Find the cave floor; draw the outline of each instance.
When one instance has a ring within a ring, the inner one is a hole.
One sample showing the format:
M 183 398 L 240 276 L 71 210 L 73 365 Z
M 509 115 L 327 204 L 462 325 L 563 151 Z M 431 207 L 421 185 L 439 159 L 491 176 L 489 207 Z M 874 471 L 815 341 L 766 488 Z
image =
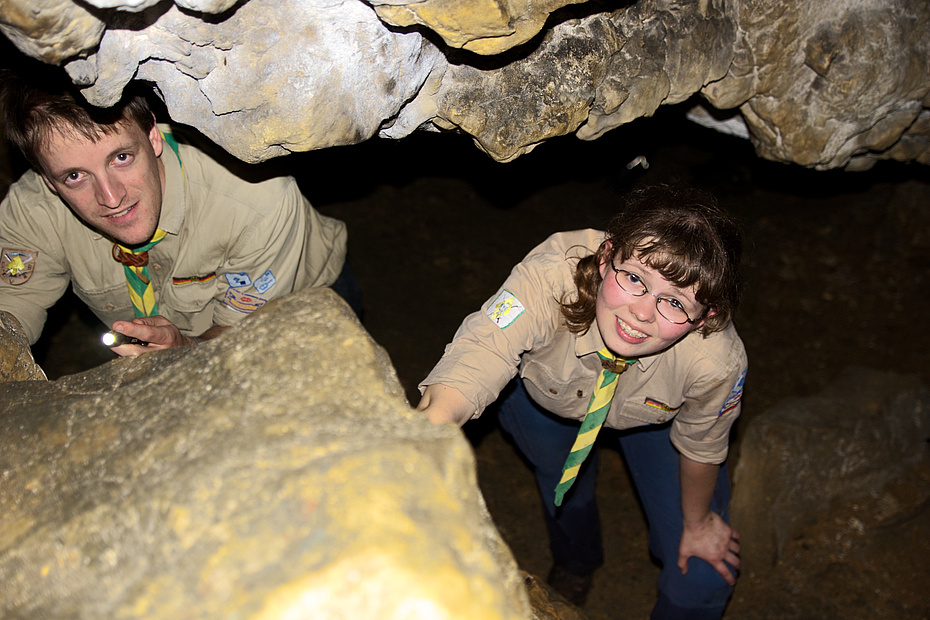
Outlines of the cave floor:
M 590 144 L 571 137 L 555 139 L 509 164 L 493 163 L 461 136 L 422 134 L 398 142 L 380 141 L 293 156 L 273 164 L 298 177 L 306 195 L 319 210 L 349 223 L 351 260 L 365 295 L 364 325 L 391 356 L 411 403 L 417 399 L 415 386 L 436 361 L 464 315 L 478 309 L 525 253 L 553 231 L 604 226 L 618 203 L 618 195 L 638 184 L 679 180 L 710 189 L 745 226 L 747 241 L 743 262 L 747 289 L 736 323 L 749 351 L 751 369 L 745 394 L 742 423 L 784 398 L 816 394 L 848 365 L 879 359 L 886 370 L 916 374 L 930 386 L 930 334 L 924 318 L 930 303 L 930 169 L 914 165 L 883 163 L 866 173 L 816 172 L 757 159 L 747 142 L 682 122 L 673 109 L 621 128 Z M 907 510 L 891 522 L 870 519 L 869 512 L 881 510 L 864 498 L 841 502 L 789 546 L 783 558 L 769 570 L 742 574 L 726 618 L 928 618 L 930 604 L 924 592 L 930 571 L 929 460 L 923 460 L 898 486 Z M 646 527 L 618 452 L 603 452 L 598 490 L 607 556 L 584 610 L 591 618 L 648 618 L 658 569 L 648 558 Z M 550 563 L 539 498 L 530 472 L 498 428 L 492 415 L 465 426 L 477 453 L 479 482 L 497 526 L 523 569 L 544 578 Z M 101 327 L 69 295 L 53 310 L 47 335 L 36 347 L 37 358 L 52 378 L 84 370 L 110 358 L 96 343 Z M 650 168 L 625 168 L 638 155 L 646 156 Z M 739 457 L 738 425 L 730 468 Z

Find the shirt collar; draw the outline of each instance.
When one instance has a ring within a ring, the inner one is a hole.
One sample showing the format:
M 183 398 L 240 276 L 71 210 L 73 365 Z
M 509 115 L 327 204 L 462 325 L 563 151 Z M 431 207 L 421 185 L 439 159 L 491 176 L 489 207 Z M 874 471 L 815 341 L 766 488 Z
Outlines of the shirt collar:
M 576 356 L 580 357 L 593 354 L 605 347 L 605 344 L 594 321 L 590 327 L 584 334 L 578 336 L 575 341 L 575 352 Z M 657 361 L 659 354 L 655 354 L 639 358 L 633 365 L 639 366 L 641 370 L 646 370 Z
M 160 159 L 165 169 L 165 188 L 162 200 L 162 207 L 158 227 L 173 235 L 178 234 L 184 221 L 186 208 L 184 183 L 184 179 L 179 158 L 171 147 L 165 143 Z M 163 132 L 168 130 L 162 127 Z

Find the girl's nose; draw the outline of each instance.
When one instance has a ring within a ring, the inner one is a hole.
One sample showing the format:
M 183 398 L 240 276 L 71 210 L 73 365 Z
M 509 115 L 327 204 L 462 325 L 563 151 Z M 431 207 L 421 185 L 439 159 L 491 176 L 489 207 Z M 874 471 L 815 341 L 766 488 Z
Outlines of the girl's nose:
M 634 316 L 639 320 L 645 322 L 649 322 L 653 320 L 656 312 L 656 300 L 651 294 L 647 293 L 636 298 L 630 305 L 631 310 Z

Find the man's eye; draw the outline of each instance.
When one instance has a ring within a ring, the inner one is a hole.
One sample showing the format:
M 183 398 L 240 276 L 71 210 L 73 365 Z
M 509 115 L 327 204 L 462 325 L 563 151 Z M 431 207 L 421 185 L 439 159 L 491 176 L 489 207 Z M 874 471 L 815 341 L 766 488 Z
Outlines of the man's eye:
M 131 159 L 131 155 L 128 153 L 121 153 L 117 155 L 115 159 L 119 162 L 123 163 L 127 162 Z
M 71 172 L 65 177 L 65 181 L 68 182 L 74 182 L 79 180 L 81 176 L 80 173 L 76 172 Z

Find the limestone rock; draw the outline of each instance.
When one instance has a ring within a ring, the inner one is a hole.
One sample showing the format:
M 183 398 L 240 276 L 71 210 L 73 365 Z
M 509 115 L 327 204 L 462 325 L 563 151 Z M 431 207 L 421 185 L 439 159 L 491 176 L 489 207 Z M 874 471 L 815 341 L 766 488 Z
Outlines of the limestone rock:
M 154 82 L 175 121 L 194 126 L 232 154 L 250 163 L 294 152 L 362 142 L 374 135 L 386 118 L 391 118 L 421 87 L 442 55 L 418 34 L 387 31 L 370 7 L 354 0 L 335 1 L 317 0 L 292 1 L 286 10 L 275 0 L 252 0 L 219 22 L 199 20 L 173 6 L 165 11 L 150 10 L 121 17 L 125 27 L 106 31 L 95 54 L 68 63 L 67 69 L 75 83 L 86 86 L 83 92 L 93 105 L 106 106 L 116 103 L 130 79 Z
M 402 26 L 423 25 L 435 32 L 449 45 L 485 55 L 493 55 L 527 42 L 541 30 L 546 20 L 552 12 L 566 5 L 586 1 L 581 0 L 458 0 L 369 0 L 382 20 L 391 25 Z
M 43 0 L 35 11 L 23 0 L 0 1 L 0 28 L 27 54 L 65 67 L 95 105 L 112 105 L 130 79 L 153 82 L 175 121 L 193 125 L 237 157 L 252 163 L 284 154 L 364 141 L 376 135 L 397 140 L 416 130 L 459 131 L 472 135 L 477 145 L 498 161 L 510 161 L 552 137 L 574 133 L 581 139 L 594 139 L 611 129 L 700 94 L 713 108 L 740 117 L 760 156 L 819 169 L 866 169 L 882 158 L 930 163 L 930 5 L 924 0 L 784 0 L 640 0 L 617 8 L 594 0 L 577 4 L 570 0 L 252 0 L 234 3 L 230 0 L 93 0 L 94 16 L 75 0 Z
M 28 340 L 18 320 L 12 315 L 4 311 L 0 311 L 0 384 L 5 382 L 16 381 L 46 380 L 47 378 L 41 367 L 35 363 Z
M 827 511 L 833 501 L 872 495 L 894 481 L 926 455 L 930 426 L 930 391 L 914 377 L 859 368 L 849 368 L 820 394 L 811 397 L 788 399 L 750 421 L 748 427 L 740 429 L 740 454 L 733 474 L 732 521 L 742 535 L 743 559 L 748 568 L 768 569 L 781 555 L 786 544 Z
M 193 347 L 154 352 L 135 358 L 121 358 L 96 369 L 52 382 L 5 383 L 0 408 L 0 616 L 8 619 L 46 617 L 91 618 L 409 618 L 424 617 L 525 618 L 532 616 L 522 578 L 490 519 L 476 485 L 473 452 L 458 428 L 433 426 L 408 406 L 385 351 L 372 342 L 345 304 L 327 289 L 312 289 L 275 301 L 212 341 Z

